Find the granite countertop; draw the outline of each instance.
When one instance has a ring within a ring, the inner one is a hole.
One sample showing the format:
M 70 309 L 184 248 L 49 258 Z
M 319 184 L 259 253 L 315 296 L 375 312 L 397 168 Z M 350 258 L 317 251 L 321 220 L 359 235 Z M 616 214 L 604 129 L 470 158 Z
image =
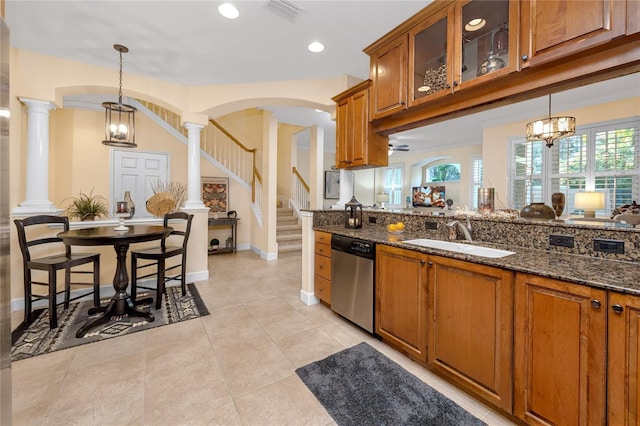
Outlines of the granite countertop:
M 346 236 L 358 238 L 381 244 L 409 249 L 429 254 L 437 255 L 510 270 L 517 272 L 531 273 L 537 275 L 619 292 L 640 295 L 640 263 L 636 262 L 618 261 L 579 255 L 559 253 L 553 250 L 539 250 L 481 242 L 458 241 L 462 242 L 512 251 L 516 254 L 500 258 L 488 258 L 442 250 L 403 244 L 405 240 L 425 238 L 423 233 L 405 231 L 400 234 L 393 234 L 378 226 L 366 226 L 360 229 L 348 229 L 343 226 L 317 226 L 312 229 Z

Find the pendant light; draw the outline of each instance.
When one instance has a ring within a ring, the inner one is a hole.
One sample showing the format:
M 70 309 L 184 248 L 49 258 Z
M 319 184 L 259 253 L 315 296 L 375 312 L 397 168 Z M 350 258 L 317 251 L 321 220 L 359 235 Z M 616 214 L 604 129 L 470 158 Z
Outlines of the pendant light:
M 553 146 L 554 140 L 565 137 L 571 136 L 575 134 L 576 121 L 575 117 L 566 116 L 562 117 L 551 117 L 551 95 L 549 95 L 549 114 L 548 118 L 543 119 L 530 122 L 526 126 L 526 141 L 533 141 L 542 140 L 546 142 L 546 146 L 550 148 Z
M 122 54 L 128 52 L 128 47 L 119 44 L 115 44 L 114 49 L 119 52 L 120 61 L 119 82 L 119 95 L 118 102 L 103 102 L 102 105 L 105 109 L 105 140 L 101 141 L 105 145 L 126 148 L 134 148 L 138 146 L 135 143 L 135 116 L 136 108 L 132 106 L 122 103 Z

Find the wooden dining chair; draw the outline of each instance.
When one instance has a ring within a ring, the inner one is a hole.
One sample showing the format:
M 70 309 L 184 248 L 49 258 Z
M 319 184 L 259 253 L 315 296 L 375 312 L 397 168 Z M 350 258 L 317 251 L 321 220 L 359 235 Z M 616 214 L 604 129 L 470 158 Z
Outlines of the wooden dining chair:
M 137 287 L 152 290 L 155 288 L 139 285 L 138 280 L 156 276 L 156 310 L 161 307 L 162 296 L 165 291 L 165 283 L 174 280 L 179 280 L 181 284 L 182 296 L 186 295 L 186 275 L 187 247 L 193 215 L 182 212 L 165 214 L 163 222 L 165 227 L 171 224 L 178 224 L 183 225 L 185 229 L 175 229 L 165 238 L 161 240 L 160 246 L 131 251 L 131 299 L 136 300 Z M 167 260 L 180 255 L 179 261 L 171 266 L 167 266 Z M 145 270 L 144 275 L 139 275 L 139 270 Z
M 100 306 L 100 253 L 72 253 L 71 247 L 63 244 L 62 239 L 57 237 L 57 233 L 69 230 L 69 220 L 67 216 L 39 215 L 21 219 L 14 220 L 18 232 L 18 239 L 23 259 L 25 318 L 25 324 L 30 324 L 31 318 L 33 301 L 48 299 L 49 319 L 50 329 L 57 328 L 57 313 L 56 308 L 59 304 L 64 303 L 64 308 L 68 310 L 69 302 L 93 294 L 94 307 Z M 71 286 L 85 286 L 93 285 L 92 289 L 76 296 L 70 297 Z M 65 286 L 63 291 L 58 292 L 57 285 L 57 272 L 64 269 L 65 277 Z M 72 276 L 93 274 L 93 282 L 80 282 L 72 281 Z M 32 294 L 32 286 L 43 286 L 49 288 L 46 295 Z M 48 277 L 47 281 L 36 281 L 33 271 L 43 271 Z M 92 270 L 75 268 L 86 264 L 92 264 Z M 64 292 L 64 302 L 57 303 L 58 295 Z M 37 257 L 40 252 L 43 256 Z

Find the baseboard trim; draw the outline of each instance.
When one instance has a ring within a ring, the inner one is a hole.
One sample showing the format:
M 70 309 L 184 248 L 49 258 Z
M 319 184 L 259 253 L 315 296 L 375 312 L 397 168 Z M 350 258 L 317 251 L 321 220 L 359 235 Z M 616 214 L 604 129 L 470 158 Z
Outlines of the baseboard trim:
M 319 303 L 320 302 L 318 298 L 316 297 L 315 297 L 314 293 L 310 293 L 303 290 L 300 290 L 300 298 L 302 302 L 306 305 L 314 305 Z

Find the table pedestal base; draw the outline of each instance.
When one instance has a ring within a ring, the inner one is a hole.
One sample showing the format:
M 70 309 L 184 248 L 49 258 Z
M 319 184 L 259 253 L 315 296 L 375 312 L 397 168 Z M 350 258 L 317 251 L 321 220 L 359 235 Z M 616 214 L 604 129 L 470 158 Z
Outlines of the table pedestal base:
M 89 322 L 80 328 L 76 333 L 76 338 L 81 338 L 90 330 L 107 323 L 114 317 L 120 317 L 126 315 L 129 317 L 141 317 L 152 323 L 155 319 L 152 313 L 139 310 L 134 307 L 137 305 L 146 304 L 150 305 L 153 301 L 152 297 L 145 298 L 133 301 L 129 295 L 125 293 L 123 294 L 114 296 L 106 307 L 90 308 L 88 314 L 93 315 L 99 312 L 105 312 L 101 316 Z

